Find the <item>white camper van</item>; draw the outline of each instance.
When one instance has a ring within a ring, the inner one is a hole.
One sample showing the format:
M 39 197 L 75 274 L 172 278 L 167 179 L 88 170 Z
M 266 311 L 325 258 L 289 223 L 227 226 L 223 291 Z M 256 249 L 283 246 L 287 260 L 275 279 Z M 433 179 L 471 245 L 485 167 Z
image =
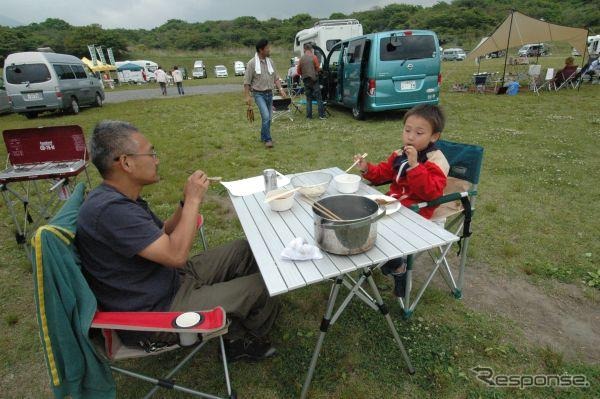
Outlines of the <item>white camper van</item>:
M 588 52 L 591 57 L 594 58 L 598 57 L 600 54 L 600 35 L 596 35 L 594 36 L 590 36 L 587 38 L 588 46 Z
M 294 52 L 302 56 L 303 50 L 304 43 L 312 43 L 319 47 L 325 52 L 325 56 L 327 56 L 332 47 L 338 42 L 349 38 L 363 35 L 363 28 L 357 19 L 340 19 L 338 20 L 323 20 L 316 22 L 312 28 L 304 29 L 296 34 L 294 42 Z

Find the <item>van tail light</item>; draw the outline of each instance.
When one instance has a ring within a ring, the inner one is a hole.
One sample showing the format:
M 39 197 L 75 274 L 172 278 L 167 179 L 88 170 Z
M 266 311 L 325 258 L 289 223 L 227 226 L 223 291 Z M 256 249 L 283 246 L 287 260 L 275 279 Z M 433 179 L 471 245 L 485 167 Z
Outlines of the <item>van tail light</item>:
M 55 89 L 56 97 L 60 99 L 61 98 L 63 97 L 63 93 L 61 92 L 59 87 L 55 87 Z
M 375 79 L 369 79 L 368 84 L 368 90 L 367 92 L 369 96 L 375 96 L 376 92 L 376 83 Z
M 438 75 L 438 81 L 437 79 L 438 85 L 439 86 L 441 86 L 442 82 L 442 75 L 440 72 Z

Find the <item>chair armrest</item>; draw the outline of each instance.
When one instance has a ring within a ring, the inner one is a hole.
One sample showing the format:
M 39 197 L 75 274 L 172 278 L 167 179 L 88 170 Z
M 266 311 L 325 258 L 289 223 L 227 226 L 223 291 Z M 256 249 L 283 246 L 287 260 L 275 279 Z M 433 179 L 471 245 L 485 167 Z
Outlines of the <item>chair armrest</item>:
M 458 200 L 465 197 L 468 197 L 477 195 L 477 190 L 470 190 L 472 191 L 457 192 L 444 195 L 435 199 L 431 201 L 425 202 L 421 202 L 410 206 L 410 209 L 417 212 L 422 208 L 433 206 L 437 206 L 446 203 Z
M 140 331 L 187 333 L 194 332 L 203 334 L 220 330 L 226 327 L 227 322 L 226 317 L 226 313 L 222 307 L 217 307 L 211 310 L 195 312 L 202 315 L 202 321 L 193 327 L 185 328 L 180 328 L 176 327 L 174 321 L 180 314 L 188 312 L 113 312 L 97 311 L 92 321 L 92 328 L 125 330 Z

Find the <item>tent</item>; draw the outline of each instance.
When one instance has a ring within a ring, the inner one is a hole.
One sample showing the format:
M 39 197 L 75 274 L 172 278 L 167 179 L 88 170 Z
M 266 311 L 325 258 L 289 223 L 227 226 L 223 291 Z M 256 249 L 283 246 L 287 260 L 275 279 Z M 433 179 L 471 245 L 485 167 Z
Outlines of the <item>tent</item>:
M 506 60 L 509 48 L 519 47 L 525 44 L 532 43 L 538 43 L 546 41 L 560 41 L 567 42 L 583 55 L 587 54 L 587 43 L 588 29 L 576 28 L 552 24 L 548 22 L 530 17 L 515 10 L 511 10 L 510 14 L 496 29 L 489 37 L 485 38 L 469 53 L 467 59 L 475 59 L 495 51 L 506 50 L 505 63 L 506 70 Z
M 125 63 L 117 67 L 117 76 L 120 83 L 126 83 L 130 82 L 135 83 L 141 83 L 145 82 L 143 70 L 144 68 L 136 64 L 130 63 Z
M 117 68 L 114 66 L 109 64 L 105 64 L 98 61 L 96 65 L 93 65 L 93 62 L 85 57 L 84 57 L 80 60 L 93 72 L 98 72 L 115 71 Z

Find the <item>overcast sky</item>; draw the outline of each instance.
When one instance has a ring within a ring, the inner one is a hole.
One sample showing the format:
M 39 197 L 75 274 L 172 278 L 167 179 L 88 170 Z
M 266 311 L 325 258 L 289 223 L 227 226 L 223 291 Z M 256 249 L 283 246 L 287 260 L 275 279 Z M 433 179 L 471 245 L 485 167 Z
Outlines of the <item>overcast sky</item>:
M 327 17 L 334 12 L 341 12 L 348 14 L 354 11 L 361 11 L 398 2 L 387 0 L 217 0 L 57 0 L 17 0 L 8 2 L 11 6 L 0 7 L 0 14 L 23 24 L 43 21 L 47 18 L 60 18 L 75 26 L 98 23 L 107 28 L 152 28 L 160 25 L 170 19 L 179 19 L 191 22 L 211 20 L 229 20 L 241 16 L 254 16 L 261 20 L 268 19 L 272 17 L 281 19 L 302 13 L 307 13 L 315 17 Z M 404 0 L 399 3 L 429 6 L 438 2 L 438 0 Z

